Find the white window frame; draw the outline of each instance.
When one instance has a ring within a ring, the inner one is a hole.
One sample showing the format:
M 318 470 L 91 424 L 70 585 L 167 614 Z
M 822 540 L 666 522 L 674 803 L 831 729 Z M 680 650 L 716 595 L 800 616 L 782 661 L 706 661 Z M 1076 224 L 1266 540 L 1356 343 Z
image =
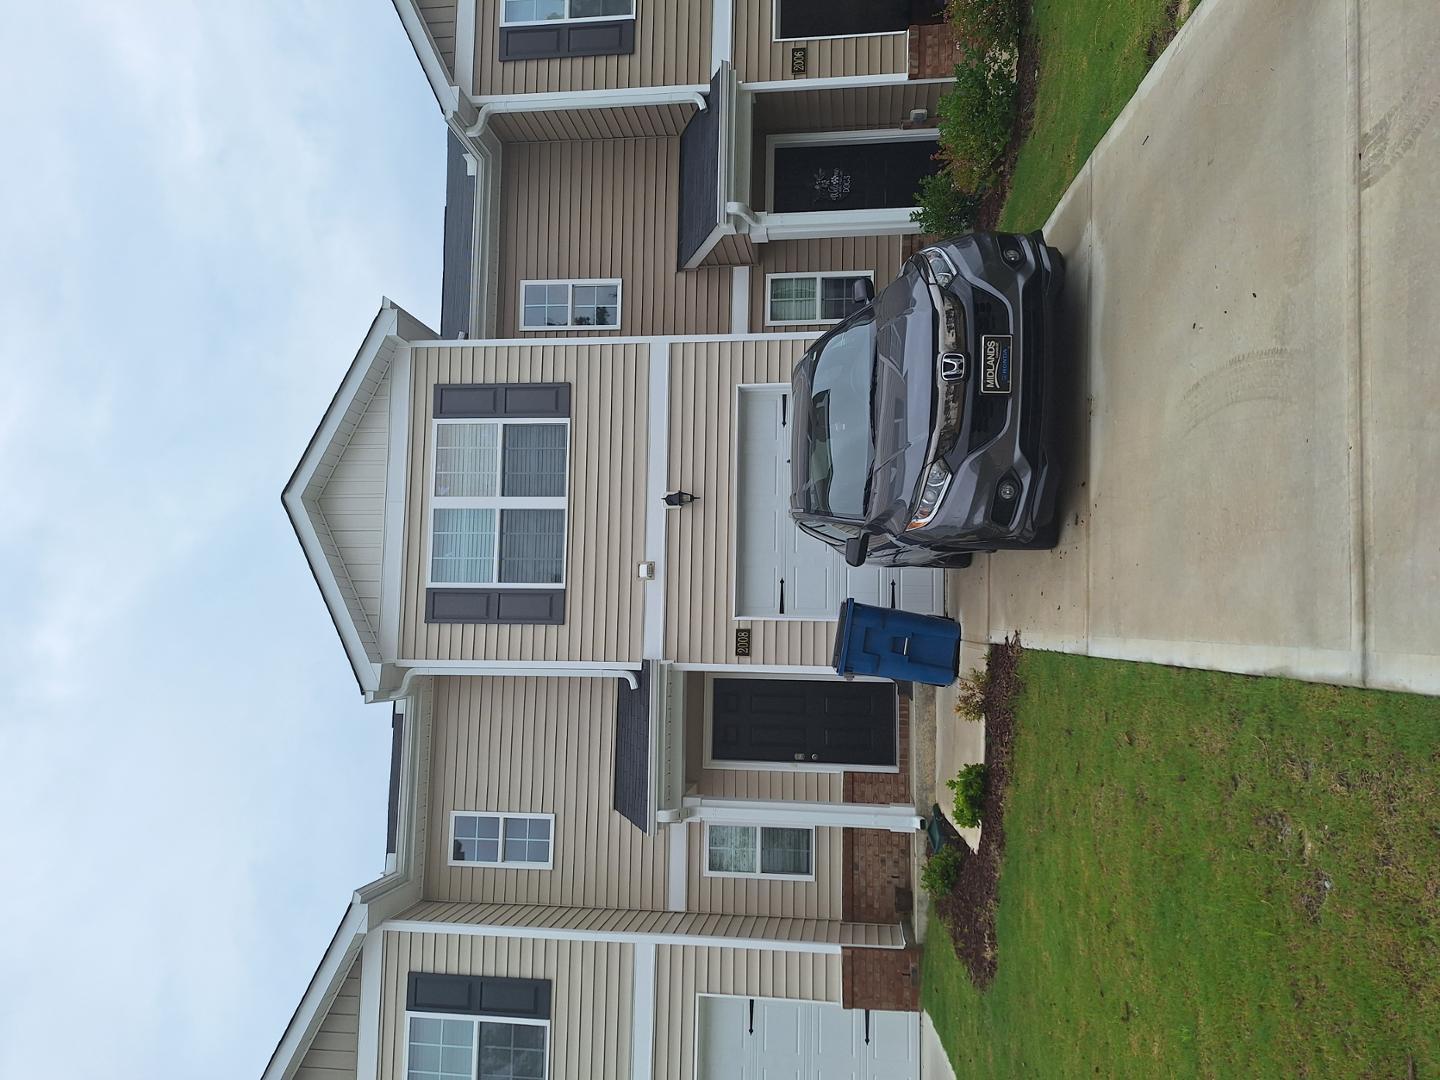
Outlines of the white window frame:
M 623 319 L 623 279 L 617 278 L 593 279 L 566 278 L 562 279 L 524 279 L 520 280 L 519 295 L 518 329 L 525 332 L 579 330 L 601 333 L 617 332 L 621 327 Z M 550 286 L 563 285 L 568 287 L 568 309 L 567 322 L 564 326 L 527 324 L 525 320 L 525 289 L 531 286 Z M 616 290 L 616 320 L 613 325 L 599 326 L 591 324 L 576 324 L 574 320 L 574 290 L 576 286 L 614 286 Z
M 427 509 L 425 567 L 427 588 L 458 589 L 565 589 L 568 564 L 569 510 L 568 503 L 572 445 L 570 422 L 568 418 L 479 417 L 475 418 L 433 418 L 428 483 L 429 505 Z M 436 509 L 493 509 L 497 512 L 496 529 L 495 578 L 499 579 L 501 513 L 506 509 L 559 509 L 565 512 L 565 533 L 562 545 L 561 562 L 562 577 L 560 582 L 527 583 L 517 582 L 438 582 L 433 579 L 433 550 L 435 513 Z M 564 425 L 566 429 L 565 495 L 560 497 L 442 496 L 434 494 L 438 451 L 438 427 L 447 424 L 495 424 L 502 428 L 497 446 L 498 469 L 497 492 L 503 484 L 504 425 Z
M 705 822 L 703 851 L 702 852 L 704 877 L 750 879 L 754 880 L 810 882 L 815 880 L 816 858 L 816 830 L 814 826 L 800 826 L 788 824 L 730 822 L 718 823 Z M 810 837 L 810 872 L 804 875 L 769 873 L 762 872 L 761 831 L 766 828 L 806 831 Z M 756 869 L 752 872 L 718 871 L 711 869 L 709 857 L 711 828 L 716 826 L 727 828 L 747 828 L 755 830 Z
M 891 37 L 909 33 L 908 29 L 893 31 L 880 31 L 851 35 L 821 35 L 813 37 L 779 37 L 780 11 L 782 0 L 772 0 L 772 42 L 781 42 L 812 41 L 854 39 L 876 37 Z
M 588 17 L 572 17 L 568 14 L 573 0 L 564 0 L 566 15 L 558 19 L 506 21 L 504 0 L 502 0 L 500 7 L 500 26 L 517 26 L 554 25 L 558 23 L 573 24 L 595 23 L 635 19 L 638 0 L 630 0 L 630 12 L 626 14 Z
M 834 325 L 844 320 L 819 318 L 821 299 L 821 281 L 825 279 L 844 278 L 867 278 L 874 284 L 874 270 L 853 270 L 851 271 L 831 271 L 767 273 L 765 287 L 765 318 L 764 325 L 782 327 L 825 325 Z M 779 280 L 796 280 L 798 279 L 812 279 L 816 281 L 816 310 L 817 318 L 797 320 L 776 320 L 771 317 L 772 303 L 772 282 Z
M 553 814 L 482 810 L 452 810 L 450 814 L 447 853 L 448 865 L 457 867 L 538 870 L 553 870 L 556 840 L 555 819 Z M 477 860 L 454 859 L 455 823 L 459 817 L 494 817 L 500 819 L 501 827 L 499 846 L 499 859 L 493 862 Z M 505 860 L 505 826 L 510 820 L 546 820 L 550 826 L 550 835 L 548 843 L 549 857 L 545 863 L 533 862 L 509 861 Z
M 404 1050 L 400 1074 L 404 1079 L 409 1077 L 409 1057 L 411 1044 L 410 1031 L 411 1018 L 456 1021 L 467 1021 L 475 1025 L 472 1035 L 473 1052 L 470 1075 L 472 1080 L 479 1076 L 479 1066 L 478 1057 L 480 1048 L 478 1030 L 478 1023 L 491 1023 L 533 1027 L 542 1027 L 546 1029 L 544 1058 L 545 1062 L 545 1077 L 549 1080 L 552 1074 L 550 1063 L 552 1043 L 551 1020 L 483 1014 L 452 1013 L 406 1010 L 404 1024 Z

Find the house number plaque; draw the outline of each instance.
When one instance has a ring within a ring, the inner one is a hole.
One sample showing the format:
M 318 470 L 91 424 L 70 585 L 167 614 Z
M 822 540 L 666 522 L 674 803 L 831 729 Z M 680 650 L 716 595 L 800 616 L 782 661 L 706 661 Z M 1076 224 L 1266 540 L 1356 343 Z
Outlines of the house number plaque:
M 751 657 L 751 638 L 752 632 L 750 628 L 736 628 L 735 633 L 735 656 L 740 657 Z
M 808 69 L 808 47 L 793 47 L 790 51 L 790 74 L 795 75 L 806 74 Z

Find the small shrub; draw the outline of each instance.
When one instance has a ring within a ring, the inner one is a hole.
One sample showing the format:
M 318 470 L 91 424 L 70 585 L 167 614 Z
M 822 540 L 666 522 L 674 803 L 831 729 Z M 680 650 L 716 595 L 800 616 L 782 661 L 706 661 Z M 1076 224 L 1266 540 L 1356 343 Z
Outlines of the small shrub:
M 943 171 L 923 178 L 920 191 L 917 195 L 918 210 L 912 213 L 912 220 L 919 223 L 921 234 L 947 237 L 967 232 L 973 229 L 980 202 L 978 195 L 963 192 L 956 187 L 947 172 Z
M 988 670 L 979 670 L 966 677 L 961 679 L 957 685 L 957 698 L 955 708 L 956 715 L 963 719 L 974 722 L 979 722 L 985 720 L 984 709 L 988 685 Z
M 955 845 L 948 845 L 929 857 L 922 868 L 921 883 L 927 894 L 935 899 L 952 893 L 958 878 L 965 854 Z
M 982 804 L 985 790 L 986 768 L 985 764 L 975 763 L 963 767 L 954 779 L 947 781 L 947 786 L 954 794 L 954 820 L 957 827 L 974 827 L 980 825 Z
M 995 48 L 1013 48 L 1018 40 L 1021 26 L 1020 3 L 1016 0 L 949 0 L 947 15 L 962 44 L 984 55 Z
M 1013 71 L 1003 56 L 970 58 L 956 67 L 956 81 L 951 91 L 941 97 L 937 107 L 941 155 L 951 182 L 958 191 L 976 194 L 988 191 L 997 178 L 1000 160 L 1008 145 L 1016 111 L 1016 83 Z

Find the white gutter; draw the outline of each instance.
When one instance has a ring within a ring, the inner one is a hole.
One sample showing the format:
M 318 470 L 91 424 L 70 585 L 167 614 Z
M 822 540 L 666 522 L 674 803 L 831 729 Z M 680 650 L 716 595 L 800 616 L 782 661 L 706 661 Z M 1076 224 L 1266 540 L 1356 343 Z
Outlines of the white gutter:
M 405 673 L 399 685 L 393 690 L 379 689 L 366 693 L 365 700 L 370 703 L 393 701 L 409 696 L 413 679 L 426 676 L 458 676 L 606 678 L 623 680 L 631 690 L 638 689 L 637 670 L 616 665 L 575 662 L 529 661 L 503 662 L 486 661 L 416 662 L 400 661 L 395 666 L 404 669 Z

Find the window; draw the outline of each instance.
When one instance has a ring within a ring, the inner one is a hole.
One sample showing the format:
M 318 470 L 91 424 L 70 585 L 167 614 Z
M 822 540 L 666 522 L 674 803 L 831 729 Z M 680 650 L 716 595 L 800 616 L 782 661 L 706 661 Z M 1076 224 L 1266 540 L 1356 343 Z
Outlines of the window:
M 570 329 L 589 327 L 616 329 L 620 324 L 621 280 L 616 279 L 581 279 L 570 281 L 521 281 L 521 330 Z
M 850 315 L 858 306 L 853 299 L 853 289 L 855 281 L 873 278 L 873 273 L 866 272 L 777 274 L 767 275 L 766 324 L 774 326 L 826 323 L 836 323 Z
M 635 0 L 504 0 L 502 19 L 502 25 L 509 25 L 563 21 L 597 20 L 634 17 Z
M 564 581 L 569 426 L 566 420 L 495 420 L 435 420 L 434 471 L 430 565 L 430 585 L 557 586 Z
M 548 1025 L 545 1021 L 527 1021 L 409 1015 L 406 1080 L 546 1080 Z
M 530 869 L 550 869 L 552 865 L 553 814 L 482 814 L 456 811 L 451 818 L 451 865 L 482 865 Z
M 707 874 L 712 876 L 769 877 L 804 880 L 813 880 L 813 830 L 809 828 L 782 828 L 748 825 L 711 825 L 707 826 Z

